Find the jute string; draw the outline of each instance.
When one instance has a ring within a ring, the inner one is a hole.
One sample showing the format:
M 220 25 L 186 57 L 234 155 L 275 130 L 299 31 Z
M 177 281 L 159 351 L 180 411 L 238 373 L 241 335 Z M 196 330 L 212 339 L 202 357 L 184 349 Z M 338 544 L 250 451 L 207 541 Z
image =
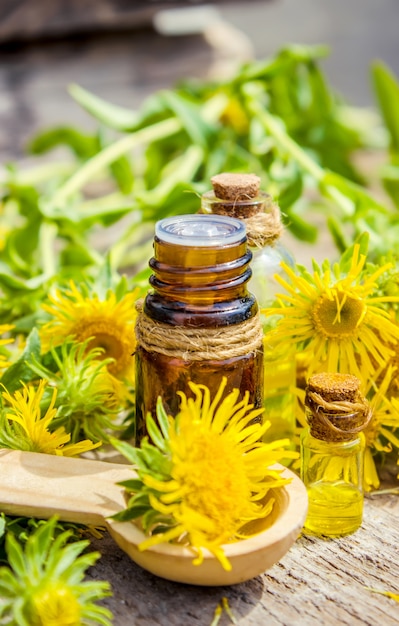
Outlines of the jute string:
M 283 227 L 281 221 L 281 216 L 279 207 L 275 203 L 271 202 L 268 206 L 268 212 L 262 212 L 243 219 L 246 226 L 248 244 L 251 246 L 255 246 L 260 248 L 271 244 L 281 236 L 283 231 Z
M 317 438 L 327 441 L 343 441 L 353 439 L 353 436 L 365 429 L 369 423 L 372 417 L 372 410 L 367 400 L 359 394 L 357 398 L 353 401 L 347 400 L 341 400 L 327 401 L 323 396 L 316 392 L 308 390 L 305 403 L 310 410 L 310 415 L 308 418 L 311 434 Z
M 263 333 L 259 314 L 241 323 L 215 328 L 204 328 L 180 326 L 174 326 L 150 319 L 142 310 L 138 316 L 136 327 L 137 344 L 148 352 L 155 352 L 163 355 L 188 361 L 221 360 L 242 356 L 260 349 L 263 338 Z

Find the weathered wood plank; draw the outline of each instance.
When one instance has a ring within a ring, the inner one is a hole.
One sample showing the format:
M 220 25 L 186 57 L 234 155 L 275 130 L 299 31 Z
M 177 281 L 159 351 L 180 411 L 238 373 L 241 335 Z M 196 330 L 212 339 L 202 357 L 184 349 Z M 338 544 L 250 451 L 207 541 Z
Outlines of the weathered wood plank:
M 159 579 L 142 570 L 116 549 L 108 537 L 95 541 L 95 547 L 103 552 L 103 557 L 95 569 L 95 577 L 112 579 L 114 596 L 105 602 L 115 613 L 115 626 L 126 626 L 127 624 L 161 626 L 194 624 L 198 626 L 209 626 L 216 606 L 225 595 L 239 626 L 335 626 L 339 624 L 345 626 L 396 626 L 399 621 L 399 604 L 393 600 L 370 591 L 366 587 L 389 590 L 398 592 L 399 568 L 399 496 L 367 497 L 363 525 L 356 533 L 345 538 L 330 540 L 302 536 L 284 558 L 263 575 L 249 582 L 231 587 L 207 588 L 180 585 Z M 225 626 L 231 622 L 225 614 L 218 625 Z

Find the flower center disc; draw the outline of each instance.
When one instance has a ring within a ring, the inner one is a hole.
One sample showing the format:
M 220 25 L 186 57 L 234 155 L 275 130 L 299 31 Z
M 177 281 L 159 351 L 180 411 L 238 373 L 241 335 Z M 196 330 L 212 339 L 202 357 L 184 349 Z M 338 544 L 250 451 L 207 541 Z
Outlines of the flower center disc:
M 108 369 L 112 374 L 116 375 L 123 370 L 130 359 L 131 350 L 129 344 L 124 343 L 119 329 L 114 327 L 110 329 L 101 321 L 96 323 L 88 324 L 83 331 L 77 331 L 76 335 L 79 340 L 83 340 L 89 337 L 93 337 L 88 344 L 88 350 L 96 348 L 101 348 L 105 351 L 97 357 L 98 361 L 108 358 L 112 358 L 116 361 L 109 365 Z M 127 346 L 128 351 L 125 350 Z
M 318 331 L 326 337 L 341 339 L 352 337 L 365 316 L 367 308 L 365 304 L 358 298 L 333 290 L 331 299 L 325 293 L 315 304 L 312 311 L 313 320 Z

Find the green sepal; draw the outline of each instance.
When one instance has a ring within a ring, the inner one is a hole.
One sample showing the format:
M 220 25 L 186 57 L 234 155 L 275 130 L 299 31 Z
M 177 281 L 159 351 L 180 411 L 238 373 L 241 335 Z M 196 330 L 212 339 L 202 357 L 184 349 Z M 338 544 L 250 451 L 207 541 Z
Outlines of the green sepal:
M 22 382 L 28 382 L 35 378 L 35 375 L 28 363 L 39 361 L 40 357 L 40 339 L 39 334 L 36 328 L 33 328 L 26 341 L 26 345 L 22 354 L 17 361 L 5 370 L 1 382 L 7 389 L 11 393 L 21 387 Z

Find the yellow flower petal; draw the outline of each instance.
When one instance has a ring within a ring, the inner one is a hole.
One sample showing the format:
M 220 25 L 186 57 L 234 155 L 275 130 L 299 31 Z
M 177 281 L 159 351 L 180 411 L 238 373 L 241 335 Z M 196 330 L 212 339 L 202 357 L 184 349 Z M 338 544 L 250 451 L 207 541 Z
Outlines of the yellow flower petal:
M 175 521 L 173 527 L 149 537 L 139 548 L 144 549 L 161 542 L 183 537 L 184 541 L 195 550 L 197 556 L 194 562 L 198 564 L 202 561 L 204 548 L 216 556 L 227 571 L 230 565 L 223 552 L 222 545 L 239 538 L 240 531 L 245 523 L 262 518 L 269 514 L 273 507 L 274 500 L 267 497 L 270 490 L 282 486 L 289 481 L 281 478 L 280 472 L 269 467 L 289 454 L 283 447 L 290 441 L 284 440 L 268 444 L 260 440 L 265 427 L 252 421 L 259 416 L 260 411 L 248 403 L 248 394 L 240 401 L 237 389 L 223 397 L 226 382 L 224 378 L 212 402 L 208 389 L 202 385 L 189 384 L 194 397 L 188 399 L 184 393 L 180 393 L 181 402 L 178 417 L 171 421 L 168 440 L 171 468 L 169 479 L 161 480 L 152 476 L 146 469 L 142 478 L 146 488 L 152 490 L 148 495 L 151 508 Z M 254 437 L 258 428 L 258 438 Z
M 103 349 L 103 358 L 113 358 L 113 363 L 109 365 L 110 372 L 119 378 L 126 379 L 132 382 L 134 377 L 134 362 L 132 356 L 135 350 L 135 338 L 134 329 L 137 312 L 135 306 L 138 295 L 138 291 L 127 294 L 118 302 L 114 293 L 110 292 L 104 300 L 100 300 L 97 296 L 85 297 L 77 288 L 72 280 L 69 288 L 63 292 L 58 291 L 49 296 L 50 303 L 42 306 L 53 318 L 41 328 L 40 334 L 44 351 L 61 344 L 68 338 L 72 338 L 78 343 L 82 343 L 90 339 L 87 350 L 98 347 Z

